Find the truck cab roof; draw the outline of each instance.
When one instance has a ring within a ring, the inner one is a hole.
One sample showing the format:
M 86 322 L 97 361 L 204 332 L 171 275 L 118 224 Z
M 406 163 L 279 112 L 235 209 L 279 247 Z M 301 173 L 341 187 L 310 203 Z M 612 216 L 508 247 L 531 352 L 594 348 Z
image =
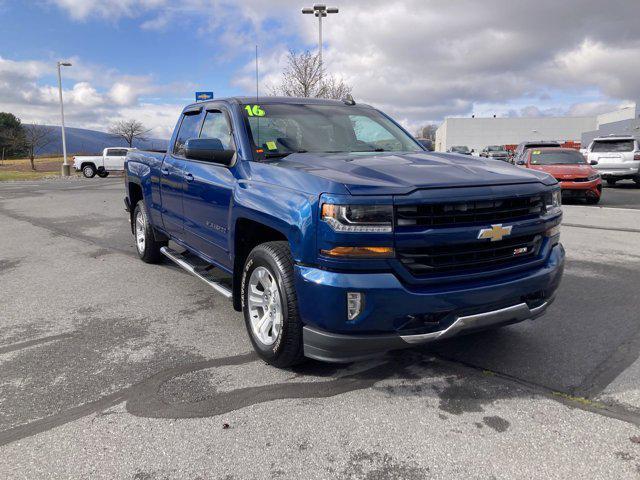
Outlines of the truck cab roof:
M 267 96 L 258 97 L 250 96 L 234 96 L 215 99 L 203 102 L 195 102 L 186 106 L 183 110 L 187 110 L 199 107 L 206 106 L 207 104 L 224 102 L 224 103 L 240 105 L 249 104 L 295 104 L 318 105 L 350 105 L 346 102 L 341 100 L 317 98 L 305 97 Z M 357 107 L 374 108 L 367 104 L 358 103 Z

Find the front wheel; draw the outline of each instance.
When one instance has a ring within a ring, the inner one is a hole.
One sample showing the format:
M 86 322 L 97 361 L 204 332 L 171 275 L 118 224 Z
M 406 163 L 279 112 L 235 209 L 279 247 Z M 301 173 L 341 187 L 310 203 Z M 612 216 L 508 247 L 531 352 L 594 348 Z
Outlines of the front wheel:
M 640 174 L 634 177 L 634 181 L 636 184 L 636 185 L 640 186 Z
M 615 186 L 615 185 L 617 181 L 616 179 L 607 179 L 606 181 L 608 186 Z
M 136 205 L 133 218 L 134 224 L 134 229 L 137 253 L 140 259 L 147 263 L 158 263 L 162 258 L 162 254 L 160 250 L 161 246 L 166 246 L 166 242 L 159 242 L 155 239 L 151 224 L 149 222 L 149 216 L 143 201 L 141 200 Z
M 287 241 L 277 241 L 262 244 L 254 248 L 248 256 L 243 270 L 241 287 L 243 312 L 248 333 L 254 348 L 261 358 L 271 365 L 282 368 L 293 366 L 303 360 L 302 323 L 298 315 L 297 298 L 294 283 L 293 261 Z

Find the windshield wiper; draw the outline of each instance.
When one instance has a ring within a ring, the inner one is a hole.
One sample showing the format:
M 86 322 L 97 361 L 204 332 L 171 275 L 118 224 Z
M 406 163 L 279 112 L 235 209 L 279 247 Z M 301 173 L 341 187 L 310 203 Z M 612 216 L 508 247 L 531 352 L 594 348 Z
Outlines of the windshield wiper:
M 354 153 L 373 152 L 381 152 L 390 151 L 392 150 L 387 150 L 379 147 L 374 149 L 368 150 L 351 150 L 350 153 Z
M 265 154 L 265 158 L 283 158 L 292 154 L 297 153 L 307 153 L 308 151 L 303 149 L 295 151 L 287 152 L 267 153 Z

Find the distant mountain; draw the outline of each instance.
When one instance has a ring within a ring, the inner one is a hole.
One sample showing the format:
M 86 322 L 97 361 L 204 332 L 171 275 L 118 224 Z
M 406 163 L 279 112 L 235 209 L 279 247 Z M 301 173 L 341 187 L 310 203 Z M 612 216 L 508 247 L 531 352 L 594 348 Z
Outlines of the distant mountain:
M 101 153 L 103 149 L 107 147 L 128 146 L 124 140 L 115 138 L 109 133 L 98 131 L 85 129 L 66 127 L 65 129 L 67 150 L 68 155 L 77 155 L 82 154 L 91 155 Z M 38 152 L 38 156 L 49 155 L 62 155 L 62 149 L 61 126 L 54 126 L 44 125 L 43 127 L 52 130 L 51 135 L 54 140 L 49 145 Z M 161 139 L 150 138 L 145 141 L 134 141 L 134 147 L 142 149 L 165 149 L 169 141 Z

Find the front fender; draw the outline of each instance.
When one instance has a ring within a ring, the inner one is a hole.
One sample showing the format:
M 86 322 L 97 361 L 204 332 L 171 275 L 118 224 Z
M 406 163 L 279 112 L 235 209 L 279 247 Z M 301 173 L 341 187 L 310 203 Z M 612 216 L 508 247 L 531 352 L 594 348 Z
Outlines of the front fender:
M 275 185 L 248 181 L 240 181 L 234 191 L 234 206 L 230 223 L 232 238 L 235 238 L 235 226 L 238 219 L 243 218 L 258 222 L 280 232 L 288 239 L 294 261 L 298 263 L 314 263 L 316 258 L 315 251 L 315 233 L 313 219 L 317 217 L 318 197 L 314 195 Z

